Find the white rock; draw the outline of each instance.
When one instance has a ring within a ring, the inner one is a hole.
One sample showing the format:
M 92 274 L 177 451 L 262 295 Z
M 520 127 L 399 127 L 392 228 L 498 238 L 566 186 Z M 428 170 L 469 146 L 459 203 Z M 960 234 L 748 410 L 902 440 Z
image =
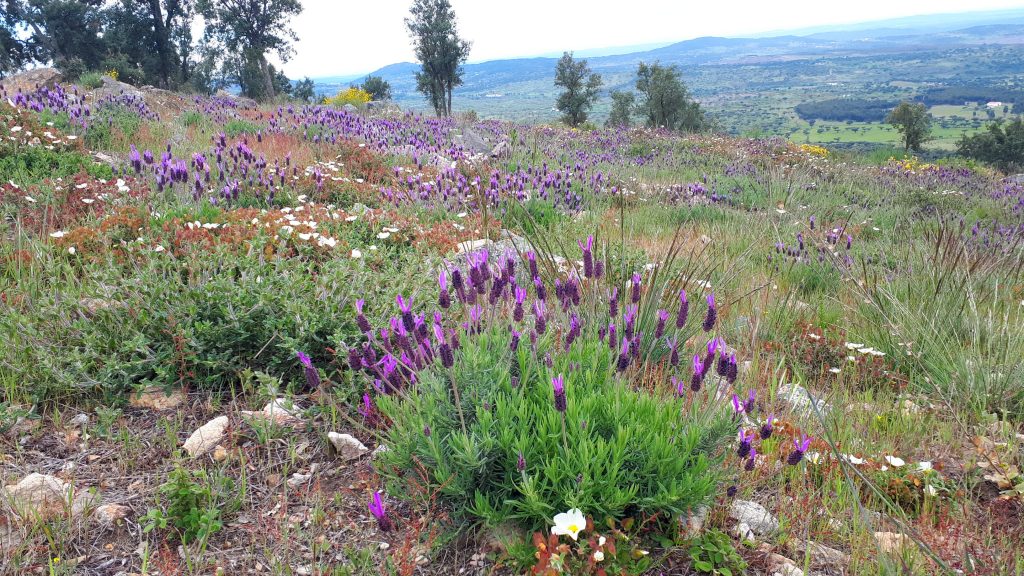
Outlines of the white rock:
M 260 412 L 242 411 L 243 416 L 251 420 L 256 420 L 281 426 L 298 426 L 302 424 L 302 420 L 299 414 L 297 407 L 290 402 L 283 399 L 275 399 L 267 404 Z
M 7 486 L 0 493 L 0 500 L 8 504 L 24 521 L 45 521 L 68 512 L 74 515 L 84 512 L 88 507 L 97 503 L 97 497 L 87 492 L 75 493 L 71 484 L 51 475 L 31 473 L 16 484 Z
M 805 556 L 809 557 L 811 564 L 817 566 L 824 566 L 833 567 L 838 569 L 846 567 L 850 561 L 850 556 L 839 550 L 811 541 L 805 541 L 797 539 L 793 539 L 788 541 L 787 545 L 790 551 L 795 557 L 802 558 Z
M 193 459 L 212 450 L 222 441 L 226 434 L 226 431 L 229 425 L 229 420 L 227 416 L 220 416 L 210 421 L 195 431 L 185 442 L 182 447 Z
M 83 427 L 88 424 L 90 419 L 88 415 L 83 413 L 79 413 L 73 418 L 68 421 L 68 427 Z
M 766 509 L 756 502 L 741 500 L 735 500 L 732 505 L 730 511 L 730 517 L 742 523 L 747 524 L 754 533 L 759 536 L 765 536 L 770 534 L 779 529 L 779 521 Z
M 903 534 L 888 532 L 875 532 L 874 536 L 879 548 L 883 553 L 890 554 L 899 554 L 911 541 L 909 537 Z
M 733 531 L 741 541 L 744 540 L 752 542 L 756 542 L 756 536 L 748 524 L 744 522 L 739 522 Z
M 796 384 L 791 383 L 783 384 L 778 390 L 778 397 L 789 406 L 792 411 L 798 414 L 805 415 L 813 415 L 814 411 L 812 407 L 812 397 L 806 389 Z M 814 400 L 815 405 L 822 414 L 827 414 L 831 407 L 821 399 L 819 398 Z
M 369 449 L 357 439 L 348 434 L 343 434 L 335 432 L 328 432 L 328 439 L 342 460 L 349 461 L 356 459 L 367 453 Z
M 288 486 L 293 489 L 297 488 L 302 485 L 308 482 L 312 478 L 311 474 L 294 473 L 287 481 Z

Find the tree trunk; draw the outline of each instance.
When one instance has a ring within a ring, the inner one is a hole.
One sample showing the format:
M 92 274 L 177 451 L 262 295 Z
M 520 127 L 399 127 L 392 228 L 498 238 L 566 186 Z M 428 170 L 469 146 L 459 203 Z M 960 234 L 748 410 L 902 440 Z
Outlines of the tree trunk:
M 154 37 L 156 42 L 159 62 L 160 88 L 169 89 L 171 86 L 171 57 L 170 42 L 168 28 L 164 23 L 160 0 L 148 0 L 149 9 L 154 28 Z

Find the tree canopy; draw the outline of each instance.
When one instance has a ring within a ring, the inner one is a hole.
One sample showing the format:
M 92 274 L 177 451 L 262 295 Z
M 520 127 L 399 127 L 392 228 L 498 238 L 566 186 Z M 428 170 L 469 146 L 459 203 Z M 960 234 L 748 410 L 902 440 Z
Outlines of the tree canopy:
M 1018 118 L 1005 125 L 1001 122 L 996 122 L 989 125 L 986 131 L 972 136 L 963 136 L 957 146 L 959 154 L 971 158 L 992 164 L 1001 170 L 1007 172 L 1024 170 L 1024 120 Z
M 924 142 L 928 140 L 931 130 L 931 117 L 926 106 L 921 103 L 902 102 L 893 109 L 886 118 L 886 122 L 892 125 L 902 134 L 905 150 L 920 151 Z
M 438 116 L 450 116 L 452 109 L 452 93 L 455 87 L 461 85 L 463 72 L 462 65 L 468 57 L 470 49 L 470 43 L 459 36 L 457 28 L 455 14 L 449 0 L 414 0 L 409 16 L 405 21 L 417 59 L 421 64 L 421 70 L 416 76 L 418 90 L 426 96 Z
M 708 128 L 708 121 L 703 110 L 697 102 L 691 98 L 681 78 L 681 73 L 676 65 L 664 66 L 657 62 L 651 65 L 641 62 L 638 67 L 636 87 L 640 95 L 638 110 L 645 119 L 648 127 L 661 128 L 680 131 L 698 131 Z
M 576 127 L 586 121 L 589 111 L 597 99 L 599 91 L 602 85 L 602 79 L 600 75 L 590 70 L 587 60 L 574 60 L 572 52 L 565 52 L 557 64 L 554 85 L 564 89 L 557 99 L 556 108 L 563 114 L 562 121 L 572 127 Z

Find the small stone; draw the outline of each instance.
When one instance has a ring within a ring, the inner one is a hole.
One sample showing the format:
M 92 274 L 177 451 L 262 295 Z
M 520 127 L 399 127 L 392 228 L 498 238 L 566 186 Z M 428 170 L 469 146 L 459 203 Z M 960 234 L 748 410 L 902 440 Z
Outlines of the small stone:
M 213 457 L 214 461 L 219 463 L 224 461 L 228 458 L 229 454 L 227 449 L 223 445 L 218 444 L 213 451 Z
M 130 511 L 129 507 L 118 504 L 104 504 L 96 508 L 93 515 L 94 519 L 104 528 L 112 528 L 118 525 L 127 516 Z
M 368 452 L 368 448 L 357 439 L 350 435 L 333 432 L 328 432 L 328 439 L 340 458 L 347 462 L 358 458 Z
M 186 396 L 179 388 L 167 393 L 163 387 L 155 386 L 151 386 L 141 391 L 138 395 L 132 394 L 129 402 L 131 406 L 139 408 L 148 408 L 153 410 L 162 411 L 176 408 L 185 402 Z
M 733 500 L 730 510 L 730 517 L 742 523 L 746 523 L 754 533 L 759 536 L 766 536 L 776 531 L 779 527 L 779 521 L 766 509 L 756 502 L 741 500 Z
M 850 557 L 845 553 L 839 550 L 811 541 L 805 541 L 797 539 L 788 541 L 787 545 L 791 553 L 799 557 L 809 556 L 811 564 L 817 566 L 824 566 L 840 568 L 848 565 L 850 561 Z
M 299 414 L 297 407 L 290 402 L 283 399 L 275 399 L 267 404 L 262 410 L 257 412 L 247 411 L 243 411 L 242 415 L 249 420 L 270 423 L 280 426 L 289 426 L 293 427 L 302 425 L 302 420 Z
M 756 542 L 756 536 L 747 523 L 743 522 L 739 522 L 733 531 L 742 542 L 744 540 L 752 542 Z
M 83 413 L 80 413 L 68 421 L 68 426 L 73 427 L 83 427 L 88 425 L 90 419 L 88 415 Z
M 875 532 L 874 537 L 881 551 L 887 554 L 897 554 L 901 552 L 906 545 L 910 542 L 910 538 L 903 534 L 888 532 Z
M 305 484 L 312 478 L 311 474 L 294 473 L 288 480 L 287 483 L 290 488 L 295 489 Z
M 227 416 L 220 416 L 210 421 L 198 429 L 183 443 L 183 448 L 193 459 L 212 450 L 224 439 L 229 424 L 229 420 Z

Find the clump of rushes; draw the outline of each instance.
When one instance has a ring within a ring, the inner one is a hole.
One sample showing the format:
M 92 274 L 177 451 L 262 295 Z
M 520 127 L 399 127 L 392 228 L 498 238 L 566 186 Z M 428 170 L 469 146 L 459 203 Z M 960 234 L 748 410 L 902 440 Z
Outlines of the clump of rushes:
M 603 283 L 582 291 L 580 281 L 599 281 L 596 261 L 584 266 L 582 278 L 573 273 L 544 281 L 534 253 L 525 254 L 529 285 L 517 283 L 512 254 L 487 254 L 485 250 L 446 270 L 455 296 L 444 309 L 442 297 L 430 300 L 439 310 L 417 310 L 403 296 L 396 299 L 400 313 L 381 330 L 369 331 L 356 363 L 360 376 L 372 381 L 381 422 L 390 423 L 381 440 L 392 449 L 377 456 L 375 466 L 388 483 L 388 493 L 400 497 L 417 489 L 406 483 L 416 470 L 429 470 L 431 486 L 460 513 L 490 522 L 514 520 L 536 529 L 550 518 L 550 510 L 578 506 L 600 517 L 621 518 L 628 514 L 677 514 L 706 503 L 719 491 L 719 481 L 726 476 L 724 447 L 737 430 L 727 403 L 714 394 L 696 394 L 707 370 L 698 354 L 694 374 L 698 386 L 687 386 L 690 376 L 676 373 L 685 335 L 670 327 L 671 312 L 652 309 L 648 329 L 639 274 L 627 276 L 628 303 L 622 310 L 619 291 Z M 667 346 L 671 352 L 662 387 L 639 386 L 649 363 L 661 363 L 664 356 L 644 351 Z M 710 345 L 713 359 L 725 347 L 716 337 Z M 573 405 L 568 407 L 566 383 L 572 382 Z M 590 238 L 580 248 L 592 252 Z M 680 294 L 680 306 L 685 308 L 685 293 Z M 550 288 L 556 299 L 546 300 Z

